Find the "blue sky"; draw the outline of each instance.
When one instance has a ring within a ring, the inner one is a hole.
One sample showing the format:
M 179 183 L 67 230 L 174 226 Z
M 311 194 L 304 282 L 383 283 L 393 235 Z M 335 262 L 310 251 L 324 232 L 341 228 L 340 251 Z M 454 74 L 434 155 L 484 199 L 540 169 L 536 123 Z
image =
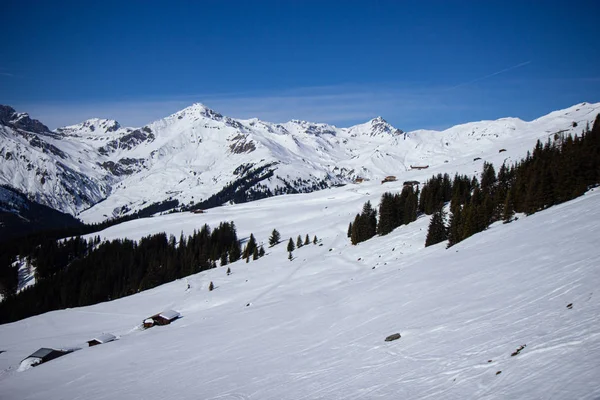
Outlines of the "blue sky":
M 128 126 L 140 125 L 165 116 L 198 101 L 228 116 L 243 118 L 257 117 L 274 122 L 302 119 L 348 126 L 381 115 L 400 129 L 445 128 L 458 123 L 509 116 L 531 119 L 578 102 L 600 102 L 600 25 L 596 22 L 600 11 L 599 1 L 252 1 L 123 1 L 115 2 L 2 0 L 0 63 L 0 102 L 27 112 L 53 128 L 93 117 L 113 118 Z

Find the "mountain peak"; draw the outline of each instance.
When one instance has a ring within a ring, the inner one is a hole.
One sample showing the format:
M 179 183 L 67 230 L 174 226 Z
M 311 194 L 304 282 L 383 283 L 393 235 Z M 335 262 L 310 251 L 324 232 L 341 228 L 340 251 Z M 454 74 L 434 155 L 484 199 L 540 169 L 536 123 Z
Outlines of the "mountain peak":
M 373 137 L 378 136 L 382 137 L 391 136 L 396 136 L 400 135 L 404 133 L 403 131 L 394 127 L 390 124 L 382 117 L 378 116 L 365 123 L 361 124 L 348 128 L 353 136 L 360 135 L 367 135 Z
M 382 117 L 381 116 L 377 116 L 377 117 L 373 119 L 370 121 L 372 124 L 376 124 L 383 123 L 387 124 L 387 121 Z
M 6 125 L 16 129 L 42 134 L 51 134 L 49 128 L 37 120 L 33 119 L 26 113 L 17 113 L 12 107 L 4 105 L 0 105 L 0 124 Z
M 192 105 L 185 108 L 177 112 L 171 116 L 178 119 L 182 119 L 186 117 L 191 118 L 199 116 L 219 121 L 223 119 L 223 115 L 209 108 L 201 103 L 193 103 Z
M 91 118 L 78 124 L 57 128 L 55 132 L 69 136 L 80 136 L 81 134 L 96 135 L 100 135 L 115 132 L 121 128 L 120 124 L 116 120 L 97 118 Z

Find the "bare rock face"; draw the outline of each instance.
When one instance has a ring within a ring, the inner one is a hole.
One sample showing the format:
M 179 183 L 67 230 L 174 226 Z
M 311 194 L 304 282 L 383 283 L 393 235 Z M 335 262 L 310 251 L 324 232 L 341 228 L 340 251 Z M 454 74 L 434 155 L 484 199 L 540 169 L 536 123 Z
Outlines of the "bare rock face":
M 400 333 L 396 333 L 391 335 L 387 337 L 386 337 L 385 341 L 387 342 L 397 340 L 401 338 L 401 337 Z
M 155 140 L 155 135 L 149 127 L 146 126 L 140 129 L 136 129 L 129 133 L 117 139 L 112 140 L 104 146 L 99 149 L 100 154 L 107 155 L 119 149 L 126 150 L 130 150 L 141 143 L 146 141 L 151 142 Z
M 3 105 L 0 105 L 0 124 L 9 126 L 15 129 L 41 134 L 52 134 L 48 127 L 42 124 L 39 120 L 31 119 L 27 113 L 18 113 L 11 107 Z
M 229 147 L 232 152 L 236 154 L 249 153 L 255 151 L 256 147 L 253 141 L 250 139 L 248 139 L 245 135 L 239 134 L 234 137 L 228 140 L 232 142 Z

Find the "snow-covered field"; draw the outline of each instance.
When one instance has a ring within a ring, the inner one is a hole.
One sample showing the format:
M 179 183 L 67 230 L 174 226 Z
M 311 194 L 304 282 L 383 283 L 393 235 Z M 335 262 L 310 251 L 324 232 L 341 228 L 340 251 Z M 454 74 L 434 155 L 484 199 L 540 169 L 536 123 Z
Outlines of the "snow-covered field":
M 600 189 L 593 190 L 582 197 L 506 225 L 499 223 L 447 250 L 444 244 L 423 248 L 429 218 L 424 217 L 387 235 L 351 247 L 346 235 L 348 224 L 368 198 L 376 205 L 383 190 L 399 191 L 401 182 L 382 185 L 372 181 L 308 194 L 282 196 L 249 203 L 212 209 L 206 214 L 178 214 L 132 221 L 102 231 L 102 238 L 130 237 L 134 239 L 155 232 L 184 233 L 225 220 L 234 220 L 241 238 L 252 233 L 265 244 L 273 227 L 281 232 L 283 241 L 258 261 L 232 263 L 230 276 L 220 267 L 125 298 L 93 306 L 52 312 L 0 327 L 0 399 L 326 399 L 492 399 L 596 399 L 600 397 L 600 250 Z M 21 360 L 41 347 L 83 349 L 26 371 L 17 372 Z M 142 319 L 166 309 L 178 310 L 183 317 L 170 325 L 139 330 Z M 321 245 L 309 245 L 294 251 L 294 261 L 287 260 L 286 239 L 317 235 Z M 119 336 L 117 341 L 89 348 L 85 342 L 104 331 Z M 385 343 L 386 336 L 398 332 L 401 339 Z M 518 356 L 510 356 L 520 345 L 526 345 Z M 216 290 L 207 291 L 212 280 Z

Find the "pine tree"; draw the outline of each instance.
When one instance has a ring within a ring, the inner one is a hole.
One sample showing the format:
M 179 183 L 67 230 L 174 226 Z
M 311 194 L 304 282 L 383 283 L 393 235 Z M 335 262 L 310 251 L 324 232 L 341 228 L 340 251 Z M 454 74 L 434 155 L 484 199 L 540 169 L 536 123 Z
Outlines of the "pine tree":
M 395 203 L 394 196 L 390 193 L 387 192 L 382 195 L 379 207 L 379 220 L 377 226 L 377 234 L 381 235 L 385 235 L 389 233 L 399 225 L 396 220 L 396 216 Z
M 448 248 L 458 243 L 462 240 L 462 210 L 460 205 L 455 205 L 457 206 L 451 207 L 452 212 L 450 218 L 448 237 Z
M 355 217 L 354 222 L 350 224 L 352 229 L 350 237 L 351 239 L 351 243 L 354 245 L 358 244 L 361 240 L 359 240 L 359 234 L 360 216 L 358 213 Z
M 360 241 L 364 241 L 369 239 L 376 235 L 377 227 L 377 219 L 376 217 L 377 213 L 375 209 L 374 210 L 369 200 L 364 205 L 362 214 L 360 220 Z
M 293 241 L 291 237 L 288 242 L 287 249 L 287 251 L 291 253 L 291 252 L 295 250 L 295 246 Z
M 232 274 L 231 273 L 230 267 L 228 267 L 226 273 L 228 275 Z
M 279 232 L 275 229 L 274 229 L 269 239 L 269 243 L 270 247 L 272 247 L 279 243 L 281 239 L 281 236 Z
M 214 285 L 212 281 L 211 281 L 208 288 L 209 291 L 213 291 L 214 289 Z
M 318 241 L 316 234 L 313 239 L 313 244 L 315 244 L 316 245 Z
M 444 222 L 445 218 L 445 213 L 443 208 L 435 212 L 431 218 L 426 239 L 425 246 L 427 247 L 441 242 L 447 240 L 448 236 L 448 230 Z
M 496 182 L 496 177 L 495 170 L 492 163 L 484 162 L 481 177 L 481 190 L 485 193 L 491 193 L 492 190 Z
M 227 265 L 228 261 L 227 253 L 225 251 L 221 256 L 220 261 L 220 265 L 223 266 Z
M 304 245 L 309 245 L 310 243 L 310 239 L 308 234 L 306 234 L 305 241 L 304 240 Z
M 257 244 L 255 239 L 252 233 L 251 234 L 249 240 L 244 250 L 243 257 L 244 258 L 249 258 L 257 247 Z
M 302 236 L 298 235 L 296 243 L 296 246 L 298 249 L 302 247 L 303 246 L 303 242 L 301 237 Z
M 289 251 L 288 259 L 291 261 L 293 258 L 292 253 L 293 252 Z
M 259 249 L 259 257 L 263 257 L 265 255 L 265 251 L 263 246 L 261 245 Z
M 403 189 L 403 195 L 406 189 L 404 210 L 403 213 L 403 223 L 408 224 L 411 222 L 415 221 L 417 217 L 418 199 L 412 188 L 413 187 L 408 186 Z
M 241 253 L 240 246 L 239 242 L 236 241 L 231 244 L 231 246 L 229 250 L 229 263 L 237 261 L 241 258 Z
M 481 205 L 482 223 L 481 230 L 484 230 L 490 225 L 494 222 L 494 202 L 490 194 L 486 193 L 484 199 L 482 206 Z
M 352 222 L 350 222 L 348 227 L 347 236 L 349 238 L 351 238 L 352 234 L 353 225 Z
M 515 213 L 514 208 L 514 206 L 512 198 L 512 191 L 509 191 L 504 204 L 503 217 L 503 219 L 504 223 L 508 223 L 512 221 Z
M 258 248 L 255 247 L 253 251 L 252 256 L 253 260 L 257 260 L 259 257 L 259 253 Z

